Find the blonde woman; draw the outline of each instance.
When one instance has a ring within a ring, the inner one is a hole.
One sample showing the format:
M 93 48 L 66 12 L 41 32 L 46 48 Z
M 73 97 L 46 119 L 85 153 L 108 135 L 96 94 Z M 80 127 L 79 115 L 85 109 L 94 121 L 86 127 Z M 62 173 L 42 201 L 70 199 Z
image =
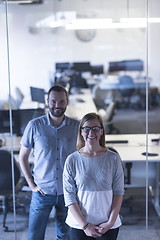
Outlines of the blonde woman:
M 95 113 L 87 113 L 82 119 L 79 126 L 77 145 L 77 151 L 68 156 L 65 165 L 63 175 L 63 182 L 65 203 L 68 208 L 68 213 L 66 223 L 71 227 L 70 234 L 70 240 L 87 240 L 91 239 L 106 240 L 116 240 L 121 222 L 119 215 L 119 212 L 121 207 L 124 191 L 124 177 L 122 165 L 119 155 L 107 149 L 105 145 L 105 134 L 102 119 Z

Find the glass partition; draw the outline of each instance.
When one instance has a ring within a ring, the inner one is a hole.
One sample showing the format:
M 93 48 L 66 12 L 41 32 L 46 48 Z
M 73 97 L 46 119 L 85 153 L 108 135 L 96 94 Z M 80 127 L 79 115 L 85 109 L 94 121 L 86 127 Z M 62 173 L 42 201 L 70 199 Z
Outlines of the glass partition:
M 1 80 L 0 97 L 0 142 L 2 150 L 6 146 L 12 154 L 12 168 L 14 158 L 18 161 L 18 152 L 20 145 L 20 139 L 29 120 L 44 114 L 46 94 L 49 88 L 55 83 L 65 86 L 69 91 L 70 102 L 66 114 L 80 120 L 86 111 L 97 111 L 103 118 L 106 131 L 106 146 L 114 147 L 119 152 L 124 163 L 126 178 L 126 192 L 122 212 L 124 227 L 121 234 L 131 225 L 138 225 L 134 220 L 139 218 L 143 229 L 150 227 L 150 220 L 155 214 L 155 209 L 159 214 L 159 149 L 159 125 L 160 115 L 159 108 L 160 104 L 159 61 L 159 50 L 160 4 L 158 0 L 149 1 L 137 0 L 116 0 L 109 2 L 104 0 L 96 1 L 69 0 L 65 1 L 44 0 L 33 3 L 21 1 L 0 1 L 0 64 L 1 68 L 0 75 Z M 23 181 L 23 191 L 15 193 L 22 206 L 26 205 L 26 214 L 24 231 L 27 240 L 28 216 L 28 211 L 31 194 L 27 185 Z M 54 209 L 51 214 L 45 237 L 50 236 L 55 217 Z M 139 217 L 137 210 L 139 206 L 142 211 Z M 33 89 L 38 91 L 38 96 L 32 93 Z M 13 205 L 16 211 L 16 203 L 14 199 Z M 18 232 L 18 238 L 22 234 Z M 17 214 L 19 220 L 19 209 Z

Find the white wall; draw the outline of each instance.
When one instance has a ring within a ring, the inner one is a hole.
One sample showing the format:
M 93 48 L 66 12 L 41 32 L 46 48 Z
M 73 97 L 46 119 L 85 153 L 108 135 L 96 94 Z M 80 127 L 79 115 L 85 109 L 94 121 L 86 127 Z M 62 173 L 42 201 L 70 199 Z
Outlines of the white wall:
M 89 42 L 81 42 L 76 36 L 74 31 L 68 31 L 60 29 L 52 33 L 48 32 L 33 34 L 29 33 L 29 26 L 33 25 L 34 21 L 42 16 L 46 16 L 56 11 L 77 10 L 80 14 L 84 13 L 89 15 L 104 16 L 117 18 L 121 16 L 124 17 L 128 14 L 125 0 L 98 0 L 100 1 L 92 0 L 85 1 L 79 0 L 69 0 L 61 1 L 45 0 L 43 5 L 32 5 L 28 6 L 16 5 L 9 5 L 8 9 L 9 21 L 10 72 L 12 95 L 14 95 L 14 87 L 19 86 L 25 94 L 29 94 L 29 85 L 42 87 L 48 90 L 50 74 L 54 69 L 54 62 L 63 61 L 90 61 L 93 63 L 102 63 L 107 65 L 108 61 L 140 58 L 146 62 L 147 36 L 147 31 L 143 29 L 103 30 L 98 30 L 94 39 Z M 160 74 L 159 61 L 159 55 L 160 49 L 159 45 L 160 39 L 160 23 L 153 26 L 149 26 L 148 37 L 148 43 L 149 49 L 148 53 L 149 61 L 149 76 L 153 78 L 152 85 L 160 87 L 160 83 L 159 78 Z M 8 89 L 7 59 L 5 21 L 5 7 L 1 3 L 0 8 L 0 69 L 0 80 L 1 84 L 0 91 L 0 99 L 4 99 L 7 97 Z M 130 0 L 130 9 L 129 13 L 131 17 L 135 16 L 142 17 L 146 14 L 145 9 L 145 0 L 138 0 L 136 1 Z M 160 0 L 150 0 L 149 6 L 150 10 L 149 14 L 158 17 L 160 14 Z

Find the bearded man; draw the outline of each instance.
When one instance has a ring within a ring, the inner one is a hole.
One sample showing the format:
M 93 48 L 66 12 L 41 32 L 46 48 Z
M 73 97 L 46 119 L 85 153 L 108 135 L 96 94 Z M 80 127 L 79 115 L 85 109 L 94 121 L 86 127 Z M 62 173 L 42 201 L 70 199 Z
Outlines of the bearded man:
M 69 229 L 65 222 L 67 212 L 67 208 L 65 207 L 63 194 L 62 177 L 64 164 L 67 156 L 76 150 L 76 143 L 79 123 L 77 120 L 67 117 L 65 113 L 68 103 L 68 94 L 65 88 L 59 85 L 55 85 L 49 89 L 47 98 L 48 112 L 42 116 L 31 120 L 27 125 L 21 140 L 21 147 L 19 157 L 20 166 L 27 182 L 32 191 L 32 195 L 29 216 L 29 221 L 28 240 L 44 240 L 45 236 L 45 232 L 50 213 L 53 207 L 55 207 L 56 213 L 56 240 L 69 240 L 68 235 Z M 34 159 L 34 166 L 31 172 L 29 161 L 29 156 L 33 149 Z

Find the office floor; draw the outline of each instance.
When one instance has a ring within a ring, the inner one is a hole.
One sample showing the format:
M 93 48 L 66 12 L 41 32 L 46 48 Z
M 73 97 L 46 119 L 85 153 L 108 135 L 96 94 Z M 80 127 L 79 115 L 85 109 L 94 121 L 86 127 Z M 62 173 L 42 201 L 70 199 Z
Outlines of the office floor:
M 151 196 L 149 196 L 149 209 L 148 230 L 146 230 L 146 224 L 145 215 L 146 217 L 145 208 L 146 210 L 145 201 L 145 188 L 141 188 L 137 189 L 127 189 L 124 202 L 121 211 L 122 220 L 123 224 L 121 228 L 119 233 L 118 240 L 137 240 L 141 239 L 150 240 L 160 240 L 160 219 L 156 213 L 151 201 Z M 22 203 L 24 203 L 26 208 L 26 213 L 21 209 L 17 210 L 17 215 L 16 217 L 17 221 L 16 226 L 17 230 L 16 235 L 17 238 L 15 238 L 13 219 L 13 214 L 8 212 L 7 219 L 7 225 L 9 228 L 9 232 L 3 232 L 2 228 L 0 228 L 0 239 L 7 240 L 15 239 L 18 240 L 27 240 L 28 216 L 28 211 L 30 195 L 25 193 L 25 198 L 23 193 L 18 195 L 18 200 Z M 55 240 L 55 224 L 54 219 L 51 215 L 47 228 L 46 235 L 46 240 Z M 2 224 L 2 215 L 0 212 L 0 224 Z

